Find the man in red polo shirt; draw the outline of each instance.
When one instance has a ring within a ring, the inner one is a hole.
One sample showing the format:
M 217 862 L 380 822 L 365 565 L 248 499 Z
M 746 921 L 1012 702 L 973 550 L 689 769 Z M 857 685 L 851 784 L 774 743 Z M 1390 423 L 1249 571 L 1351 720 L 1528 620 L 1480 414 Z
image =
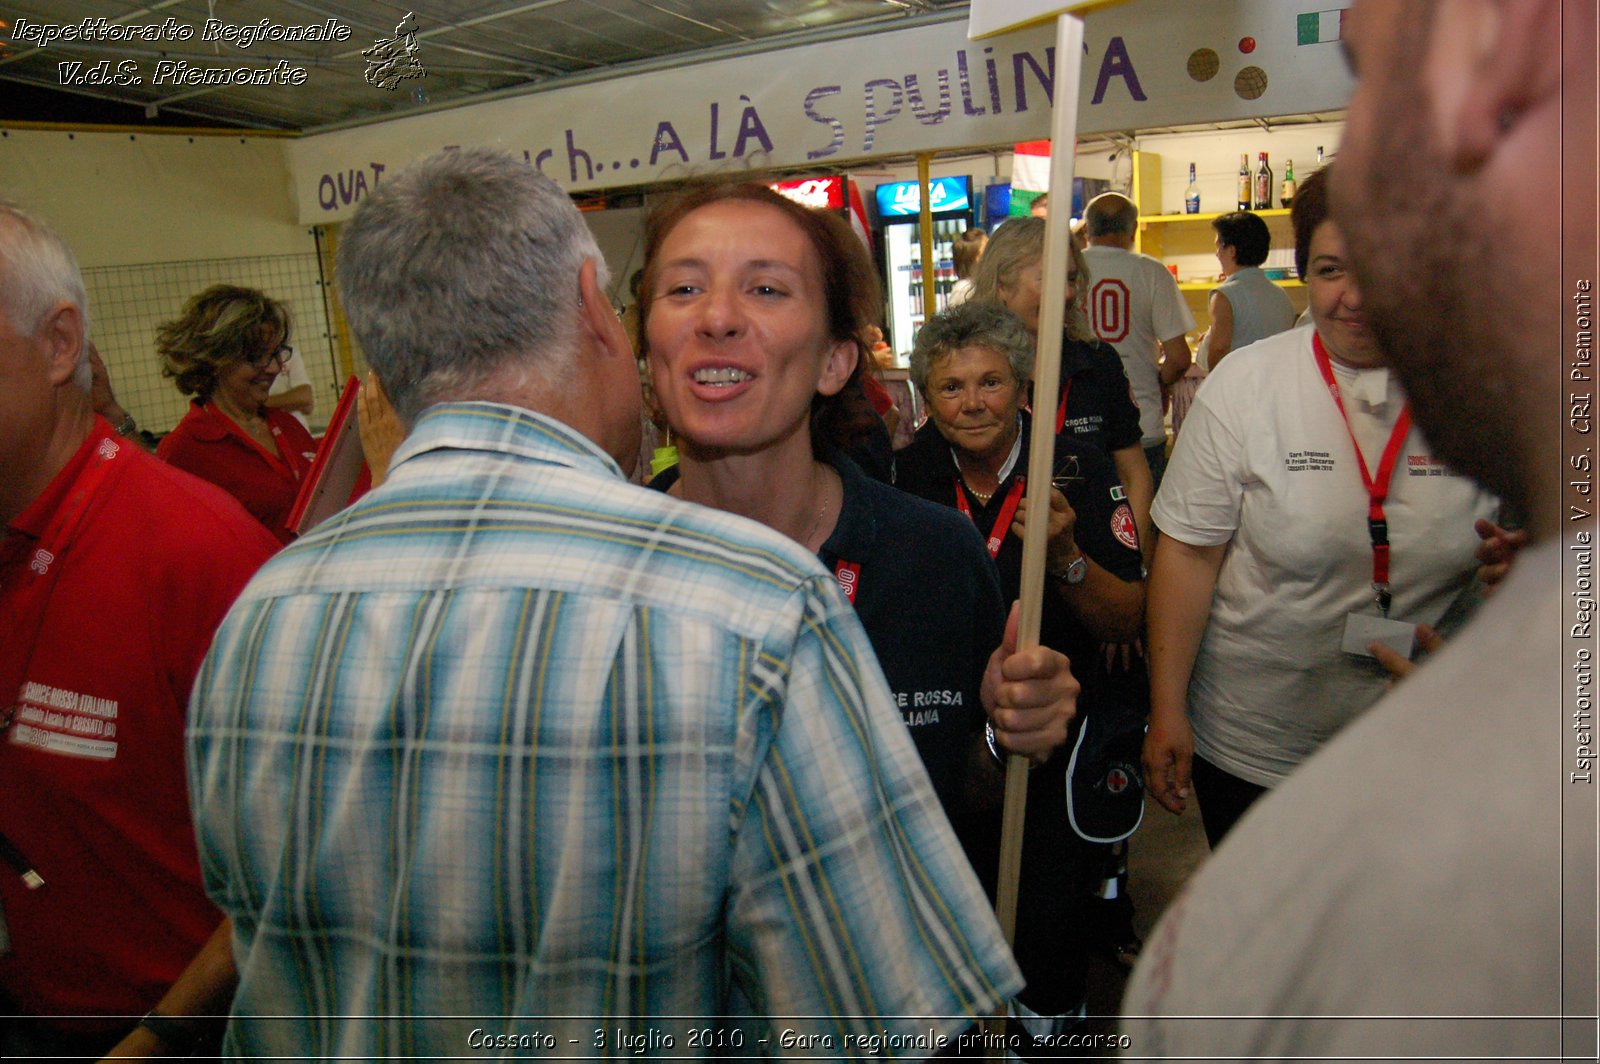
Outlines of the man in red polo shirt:
M 0 1015 L 19 1017 L 0 1021 L 0 1056 L 98 1057 L 112 1048 L 127 1055 L 183 1052 L 196 1026 L 180 1017 L 224 1011 L 234 982 L 227 929 L 203 892 L 184 781 L 183 715 L 195 673 L 222 616 L 244 583 L 277 547 L 276 541 L 227 494 L 146 454 L 92 411 L 84 287 L 71 253 L 53 232 L 22 212 L 0 203 L 0 578 L 0 939 Z

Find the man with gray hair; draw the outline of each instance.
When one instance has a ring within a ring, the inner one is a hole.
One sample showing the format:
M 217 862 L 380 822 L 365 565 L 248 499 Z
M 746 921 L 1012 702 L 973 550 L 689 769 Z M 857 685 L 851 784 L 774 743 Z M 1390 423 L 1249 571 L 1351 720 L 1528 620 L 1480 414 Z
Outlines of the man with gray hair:
M 203 890 L 184 788 L 183 713 L 195 672 L 225 609 L 277 543 L 227 494 L 148 455 L 93 412 L 84 284 L 71 252 L 54 232 L 21 210 L 0 203 L 0 736 L 0 1014 L 0 1058 L 187 1052 L 205 1031 L 185 1017 L 223 1012 L 231 987 L 227 929 Z
M 479 150 L 437 154 L 383 184 L 345 227 L 338 260 L 347 317 L 409 432 L 381 486 L 286 549 L 248 587 L 222 627 L 191 706 L 191 789 L 209 891 L 233 920 L 240 981 L 226 1049 L 250 1057 L 458 1056 L 518 1049 L 597 1057 L 632 1052 L 735 1056 L 779 1051 L 926 1056 L 1021 983 L 940 808 L 854 613 L 813 555 L 767 528 L 627 483 L 638 448 L 640 390 L 631 349 L 605 295 L 605 266 L 579 214 L 557 186 L 510 156 Z
M 1097 337 L 1115 347 L 1122 360 L 1139 410 L 1142 440 L 1154 484 L 1158 489 L 1166 466 L 1166 434 L 1163 422 L 1163 394 L 1185 374 L 1193 360 L 1184 334 L 1196 324 L 1172 276 L 1158 259 L 1132 251 L 1139 212 L 1132 200 L 1115 192 L 1094 197 L 1085 208 L 1084 217 L 1088 246 L 1084 251 L 1092 282 L 1089 301 L 1091 323 Z M 1147 559 L 1154 544 L 1144 525 L 1140 529 Z

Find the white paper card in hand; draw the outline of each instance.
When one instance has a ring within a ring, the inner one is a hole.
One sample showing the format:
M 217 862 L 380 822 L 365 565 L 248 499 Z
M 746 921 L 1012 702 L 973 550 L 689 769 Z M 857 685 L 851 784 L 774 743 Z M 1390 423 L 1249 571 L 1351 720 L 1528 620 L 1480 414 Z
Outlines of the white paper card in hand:
M 1389 647 L 1407 659 L 1412 658 L 1415 641 L 1415 624 L 1386 618 L 1374 614 L 1352 613 L 1347 616 L 1343 635 L 1342 650 L 1347 653 L 1368 657 L 1373 657 L 1368 648 L 1372 643 L 1380 643 Z

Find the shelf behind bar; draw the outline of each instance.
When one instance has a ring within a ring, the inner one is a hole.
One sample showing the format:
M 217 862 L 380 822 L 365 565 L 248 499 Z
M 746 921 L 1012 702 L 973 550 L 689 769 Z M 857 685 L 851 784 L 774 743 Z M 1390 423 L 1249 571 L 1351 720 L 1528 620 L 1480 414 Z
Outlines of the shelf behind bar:
M 1221 280 L 1193 282 L 1180 282 L 1178 286 L 1181 291 L 1208 291 L 1222 284 Z M 1304 282 L 1294 279 L 1272 279 L 1272 283 L 1282 288 L 1289 289 L 1305 288 Z
M 1188 222 L 1208 222 L 1225 214 L 1236 213 L 1233 211 L 1191 214 L 1165 214 L 1139 217 L 1140 226 Z M 1290 214 L 1289 208 L 1274 208 L 1251 212 L 1264 219 L 1279 217 L 1287 218 Z

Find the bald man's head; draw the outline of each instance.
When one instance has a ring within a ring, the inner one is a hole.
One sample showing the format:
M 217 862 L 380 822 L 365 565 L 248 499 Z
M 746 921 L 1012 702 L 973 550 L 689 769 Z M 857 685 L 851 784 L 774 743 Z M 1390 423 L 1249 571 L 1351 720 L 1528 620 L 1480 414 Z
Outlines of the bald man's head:
M 1091 245 L 1105 245 L 1131 247 L 1138 222 L 1138 209 L 1131 199 L 1118 193 L 1108 192 L 1091 199 L 1085 210 L 1084 219 L 1088 239 Z

